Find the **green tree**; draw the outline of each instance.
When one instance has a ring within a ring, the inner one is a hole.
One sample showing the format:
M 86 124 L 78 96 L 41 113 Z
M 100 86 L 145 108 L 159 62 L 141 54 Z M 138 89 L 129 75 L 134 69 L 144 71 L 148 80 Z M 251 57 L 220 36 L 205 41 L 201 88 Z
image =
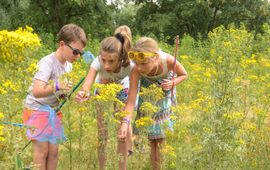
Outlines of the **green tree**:
M 116 2 L 112 4 L 115 6 L 115 10 L 112 17 L 115 22 L 115 27 L 117 27 L 121 25 L 127 25 L 131 28 L 132 32 L 133 35 L 140 34 L 137 30 L 139 30 L 135 28 L 137 27 L 135 23 L 136 19 L 136 15 L 138 10 L 140 7 L 140 5 L 137 5 L 133 2 L 125 1 L 126 2 L 116 3 Z
M 48 32 L 56 33 L 64 24 L 72 22 L 78 24 L 84 28 L 87 32 L 94 36 L 106 36 L 103 34 L 108 34 L 108 28 L 112 26 L 110 14 L 111 10 L 107 5 L 104 0 L 100 1 L 100 0 L 49 0 L 43 1 L 45 0 L 31 0 L 30 4 L 29 9 L 36 9 L 34 10 L 29 10 L 29 21 L 32 21 L 32 24 L 35 24 L 35 27 L 43 29 Z
M 75 23 L 79 25 L 84 28 L 86 32 L 94 37 L 101 38 L 111 34 L 111 31 L 113 27 L 112 17 L 111 16 L 114 9 L 114 5 L 108 5 L 105 0 L 41 0 L 12 0 L 14 1 L 3 0 L 0 4 L 1 4 L 0 11 L 0 16 L 9 20 L 5 23 L 2 19 L 0 23 L 2 28 L 15 29 L 20 26 L 29 25 L 39 32 L 47 32 L 51 33 L 55 35 L 64 24 L 71 23 Z
M 1 0 L 0 3 L 0 29 L 7 29 L 11 27 L 13 15 L 23 6 L 23 0 L 22 1 L 16 0 Z
M 175 0 L 135 0 L 136 4 L 142 4 L 142 7 L 138 11 L 136 19 L 136 24 L 138 27 L 139 31 L 145 34 L 153 33 L 157 35 L 162 34 L 174 36 L 178 34 L 182 35 L 186 33 L 194 37 L 201 35 L 204 37 L 215 28 L 221 25 L 227 26 L 232 23 L 239 27 L 241 23 L 246 24 L 250 30 L 254 30 L 260 33 L 263 23 L 269 23 L 270 13 L 270 6 L 268 0 L 183 0 L 179 1 Z

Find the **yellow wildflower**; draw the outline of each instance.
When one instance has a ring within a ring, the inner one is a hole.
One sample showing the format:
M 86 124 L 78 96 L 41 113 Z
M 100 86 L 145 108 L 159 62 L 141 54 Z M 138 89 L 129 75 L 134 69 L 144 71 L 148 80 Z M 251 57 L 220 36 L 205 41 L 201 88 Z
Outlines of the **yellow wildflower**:
M 0 86 L 0 94 L 6 94 L 7 92 L 5 89 Z
M 4 30 L 0 31 L 0 59 L 2 59 L 7 62 L 14 62 L 21 61 L 25 60 L 25 59 L 28 54 L 28 49 L 32 50 L 36 48 L 37 47 L 41 46 L 40 40 L 36 33 L 35 35 L 32 28 L 28 26 L 27 25 L 25 29 L 21 28 L 19 28 L 15 31 L 10 31 Z
M 0 142 L 5 142 L 6 141 L 5 138 L 4 138 L 0 136 Z
M 241 137 L 238 141 L 239 144 L 244 145 L 245 143 L 245 142 Z
M 32 63 L 32 65 L 31 63 L 27 69 L 27 72 L 31 73 L 31 74 L 37 71 L 38 69 L 38 67 L 36 63 Z
M 158 107 L 154 105 L 153 105 L 149 102 L 143 102 L 140 108 L 141 113 L 142 112 L 147 114 L 145 115 L 148 115 L 154 113 L 158 111 Z
M 135 121 L 136 128 L 137 127 L 139 128 L 144 127 L 148 127 L 154 123 L 155 122 L 151 119 L 153 118 L 147 117 L 143 117 Z
M 171 145 L 165 144 L 161 150 L 161 152 L 165 155 L 169 156 L 170 157 L 176 158 L 176 154 L 174 149 Z
M 206 133 L 211 133 L 211 129 L 207 127 L 203 127 L 203 131 Z
M 0 119 L 5 117 L 4 116 L 4 115 L 1 111 L 0 113 Z
M 120 111 L 116 113 L 115 112 L 115 117 L 119 120 L 120 120 L 130 114 L 128 111 Z
M 188 59 L 190 57 L 186 55 L 182 55 L 179 57 L 183 60 Z
M 257 80 L 258 78 L 258 76 L 254 75 L 250 75 L 247 77 L 251 80 Z

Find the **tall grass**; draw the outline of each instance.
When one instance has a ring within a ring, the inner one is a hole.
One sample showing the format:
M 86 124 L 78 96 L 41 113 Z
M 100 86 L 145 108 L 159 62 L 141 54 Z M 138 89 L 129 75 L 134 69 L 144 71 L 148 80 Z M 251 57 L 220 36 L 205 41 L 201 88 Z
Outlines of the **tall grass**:
M 270 61 L 269 56 L 270 28 L 266 24 L 263 33 L 256 36 L 251 32 L 247 32 L 244 27 L 237 29 L 233 27 L 227 29 L 220 27 L 211 32 L 208 39 L 203 41 L 196 41 L 188 36 L 182 37 L 180 45 L 180 55 L 176 57 L 185 67 L 189 75 L 189 79 L 177 86 L 177 93 L 178 105 L 174 109 L 176 121 L 173 134 L 168 134 L 167 142 L 163 150 L 164 160 L 163 169 L 269 169 L 270 121 L 269 112 L 270 106 Z M 58 169 L 98 169 L 97 148 L 98 144 L 95 105 L 94 100 L 81 104 L 76 103 L 71 96 L 71 100 L 62 108 L 64 126 L 68 141 L 60 145 L 60 155 Z M 25 60 L 14 60 L 14 56 L 7 55 L 13 59 L 8 61 L 1 59 L 0 66 L 0 111 L 3 115 L 0 121 L 16 122 L 21 123 L 22 105 L 35 70 L 35 64 L 37 60 L 44 56 L 47 47 L 43 45 L 38 51 L 32 53 L 33 49 L 25 48 Z M 25 135 L 25 129 L 5 125 L 3 130 L 0 126 L 0 169 L 21 169 L 16 162 L 17 156 L 21 149 L 27 142 Z M 150 169 L 149 148 L 146 137 L 139 145 L 134 145 L 134 154 L 129 159 L 129 169 Z M 107 146 L 108 164 L 107 169 L 117 169 L 119 157 L 116 153 L 116 133 L 117 123 L 112 123 L 113 115 L 109 116 L 109 138 Z M 74 64 L 74 71 L 68 76 L 76 82 L 87 73 L 89 66 L 80 61 Z M 31 166 L 31 145 L 19 155 L 25 166 Z M 173 54 L 173 46 L 160 42 L 162 49 Z M 88 48 L 98 54 L 98 44 L 91 40 Z M 107 114 L 113 113 L 113 106 L 107 108 Z M 19 54 L 19 50 L 15 54 Z

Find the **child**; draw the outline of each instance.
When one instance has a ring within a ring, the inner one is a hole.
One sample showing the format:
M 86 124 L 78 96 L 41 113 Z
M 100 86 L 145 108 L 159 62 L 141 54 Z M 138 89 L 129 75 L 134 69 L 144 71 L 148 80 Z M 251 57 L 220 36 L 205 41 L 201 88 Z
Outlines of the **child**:
M 125 111 L 132 113 L 136 99 L 138 84 L 140 79 L 140 87 L 148 87 L 154 83 L 161 86 L 164 92 L 165 97 L 157 102 L 156 104 L 159 108 L 159 112 L 153 113 L 152 118 L 154 122 L 149 128 L 149 132 L 148 137 L 150 142 L 151 152 L 151 162 L 153 169 L 160 169 L 161 165 L 161 161 L 160 146 L 164 143 L 165 139 L 164 128 L 165 125 L 170 126 L 167 128 L 172 130 L 172 123 L 165 124 L 165 120 L 170 122 L 171 111 L 170 107 L 174 101 L 173 100 L 173 96 L 171 96 L 171 91 L 174 86 L 180 83 L 187 78 L 187 73 L 183 66 L 177 61 L 174 61 L 174 57 L 162 51 L 160 51 L 157 42 L 151 38 L 145 37 L 141 37 L 129 53 L 129 58 L 134 61 L 135 65 L 133 70 L 130 76 L 130 88 L 125 108 Z M 121 139 L 127 138 L 126 137 L 128 127 L 127 124 L 122 124 L 120 130 L 119 128 L 118 137 Z M 130 115 L 123 119 L 130 121 L 131 117 L 131 113 Z M 138 111 L 142 102 L 139 101 Z M 173 74 L 178 76 L 173 78 L 172 76 Z
M 128 58 L 128 52 L 131 47 L 131 32 L 128 26 L 119 26 L 115 32 L 115 36 L 109 37 L 102 40 L 100 50 L 100 54 L 93 62 L 83 85 L 81 90 L 76 96 L 77 101 L 81 102 L 87 100 L 89 97 L 89 91 L 95 79 L 96 83 L 104 84 L 109 83 L 116 83 L 124 85 L 127 91 L 129 85 L 129 75 L 132 69 L 134 64 L 132 64 Z M 101 169 L 105 169 L 106 160 L 105 149 L 106 144 L 107 140 L 107 133 L 106 124 L 104 123 L 104 119 L 100 110 L 101 106 L 96 105 L 97 117 L 98 136 L 99 142 L 98 150 L 99 168 Z M 119 162 L 119 169 L 126 169 L 126 162 L 129 151 L 131 147 L 131 126 L 129 126 L 128 137 L 126 141 L 118 141 L 118 152 L 125 158 Z M 120 95 L 123 96 L 127 96 L 127 92 L 125 90 L 126 95 Z
M 64 135 L 57 134 L 47 127 L 49 121 L 54 120 L 55 124 L 60 130 L 62 129 L 61 118 L 61 112 L 59 112 L 55 115 L 51 116 L 50 111 L 58 105 L 57 95 L 61 96 L 71 89 L 71 82 L 59 82 L 59 77 L 65 73 L 72 71 L 72 63 L 83 54 L 83 50 L 86 45 L 87 39 L 84 30 L 80 27 L 74 24 L 68 24 L 63 26 L 57 35 L 58 39 L 58 47 L 56 51 L 46 56 L 40 60 L 38 64 L 39 68 L 33 79 L 33 82 L 29 89 L 27 97 L 26 96 L 25 107 L 23 113 L 23 117 L 24 123 L 35 127 L 40 133 L 35 136 L 28 137 L 32 140 L 33 146 L 33 163 L 38 166 L 38 169 L 48 169 L 52 170 L 56 169 L 58 160 L 58 142 L 65 140 Z

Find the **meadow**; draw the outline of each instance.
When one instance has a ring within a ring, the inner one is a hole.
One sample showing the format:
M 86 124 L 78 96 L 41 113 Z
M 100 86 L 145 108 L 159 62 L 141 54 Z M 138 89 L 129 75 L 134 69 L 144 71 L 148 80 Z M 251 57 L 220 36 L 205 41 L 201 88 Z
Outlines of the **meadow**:
M 187 35 L 180 39 L 179 54 L 177 58 L 186 68 L 189 78 L 177 86 L 177 104 L 173 109 L 174 113 L 173 118 L 175 120 L 174 133 L 167 133 L 167 141 L 162 150 L 163 156 L 163 170 L 215 169 L 270 169 L 270 61 L 270 25 L 264 25 L 264 32 L 259 34 L 247 31 L 244 26 L 237 28 L 233 26 L 226 28 L 220 26 L 208 34 L 208 38 L 203 40 L 195 40 Z M 24 27 L 14 31 L 0 30 L 0 122 L 11 122 L 22 123 L 22 118 L 23 101 L 27 94 L 27 90 L 37 69 L 37 61 L 55 49 L 53 38 L 50 34 L 37 35 L 31 27 Z M 109 138 L 107 146 L 107 169 L 117 169 L 117 162 L 119 158 L 116 153 L 116 129 L 119 122 L 113 114 L 113 104 L 116 100 L 112 98 L 118 87 L 110 86 L 104 86 L 104 96 L 99 98 L 93 97 L 87 102 L 81 104 L 75 103 L 74 94 L 62 109 L 65 132 L 68 140 L 60 145 L 59 170 L 74 169 L 98 169 L 97 150 L 98 145 L 95 106 L 96 102 L 103 105 L 108 124 Z M 31 164 L 32 154 L 31 145 L 22 150 L 28 141 L 25 134 L 26 128 L 0 124 L 0 169 L 23 169 L 23 167 L 36 167 Z M 129 158 L 128 169 L 145 170 L 151 169 L 147 138 L 143 132 L 139 140 L 135 142 L 133 155 Z M 65 76 L 76 83 L 87 74 L 89 67 L 82 59 L 74 64 L 73 72 Z M 99 47 L 99 41 L 90 38 L 87 48 L 97 56 Z M 165 43 L 167 37 L 160 41 L 160 48 L 172 55 L 175 47 Z M 149 124 L 149 120 L 145 119 L 139 123 L 143 130 Z M 152 96 L 156 96 L 156 90 L 148 89 Z

